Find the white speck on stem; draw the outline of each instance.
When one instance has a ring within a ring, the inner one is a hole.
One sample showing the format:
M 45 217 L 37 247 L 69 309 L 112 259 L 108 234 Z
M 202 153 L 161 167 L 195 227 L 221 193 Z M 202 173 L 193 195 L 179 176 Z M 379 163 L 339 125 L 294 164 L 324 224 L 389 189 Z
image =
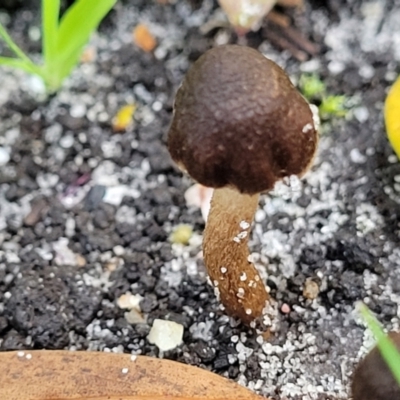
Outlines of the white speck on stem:
M 237 236 L 240 240 L 245 238 L 246 236 L 247 238 L 247 233 L 248 235 L 247 231 L 244 231 L 240 232 Z
M 220 270 L 222 274 L 225 274 L 227 272 L 227 268 L 225 267 L 221 267 Z
M 240 298 L 244 298 L 245 292 L 243 288 L 239 288 L 238 290 L 237 297 Z
M 243 272 L 240 277 L 240 281 L 246 281 L 247 279 L 247 274 L 244 272 Z
M 29 360 L 32 358 L 32 355 L 28 353 L 27 355 L 26 353 L 26 359 Z
M 19 351 L 17 354 L 18 357 L 24 357 L 25 353 L 23 351 Z
M 137 360 L 137 355 L 131 355 L 130 360 L 133 362 Z
M 243 229 L 244 230 L 249 228 L 250 226 L 250 224 L 246 221 L 242 220 L 244 221 L 241 221 L 239 225 L 241 229 Z
M 246 238 L 248 234 L 248 232 L 246 231 L 242 231 L 238 233 L 237 236 L 234 237 L 233 240 L 234 241 L 237 243 L 238 243 L 242 242 L 240 241 Z
M 121 372 L 123 373 L 121 374 L 126 374 L 130 371 L 129 370 L 128 368 L 122 368 Z

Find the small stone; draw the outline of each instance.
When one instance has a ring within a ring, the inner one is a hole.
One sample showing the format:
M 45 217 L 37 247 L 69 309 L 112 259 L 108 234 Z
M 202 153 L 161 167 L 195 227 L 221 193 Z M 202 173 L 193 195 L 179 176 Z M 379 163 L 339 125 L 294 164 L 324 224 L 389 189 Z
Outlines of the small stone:
M 59 181 L 59 176 L 55 174 L 45 173 L 47 174 L 39 173 L 36 178 L 36 181 L 38 185 L 41 189 L 47 189 L 55 187 Z
M 41 219 L 44 214 L 48 208 L 48 207 L 47 203 L 45 199 L 40 199 L 32 202 L 31 207 L 31 211 L 26 216 L 24 219 L 24 224 L 28 226 L 35 226 Z
M 157 44 L 157 42 L 155 38 L 152 34 L 149 29 L 145 24 L 141 23 L 135 27 L 135 28 L 132 33 L 133 39 L 134 44 L 146 52 L 150 52 L 154 50 Z
M 70 113 L 71 116 L 75 118 L 81 118 L 85 116 L 87 110 L 85 104 L 81 103 L 79 103 L 71 106 Z
M 176 322 L 158 319 L 155 319 L 152 327 L 148 336 L 148 340 L 151 344 L 155 344 L 161 351 L 166 351 L 174 349 L 182 343 L 184 329 L 183 325 L 176 323 Z
M 139 195 L 138 193 L 135 189 L 131 189 L 124 185 L 118 185 L 120 186 L 107 187 L 103 199 L 104 202 L 112 205 L 119 206 L 125 196 L 130 197 L 136 198 L 140 196 Z
M 289 314 L 291 312 L 291 308 L 290 307 L 287 303 L 283 303 L 281 307 L 281 312 L 284 314 Z
M 55 260 L 56 265 L 63 266 L 67 265 L 74 266 L 82 266 L 82 259 L 78 259 L 79 255 L 74 253 L 68 246 L 69 241 L 68 238 L 60 237 L 57 241 L 52 243 L 52 246 L 55 253 L 55 257 L 54 262 Z M 86 260 L 85 263 L 86 265 Z
M 65 149 L 68 149 L 72 147 L 74 143 L 74 137 L 71 135 L 64 135 L 60 140 L 60 146 Z
M 142 324 L 146 322 L 144 318 L 141 313 L 137 310 L 135 309 L 133 309 L 128 312 L 124 313 L 124 317 L 129 324 L 134 325 L 138 324 Z
M 0 147 L 0 166 L 4 166 L 5 165 L 9 162 L 10 158 L 9 150 L 8 150 L 4 147 Z
M 86 261 L 85 257 L 81 256 L 83 255 L 77 254 L 76 255 L 76 264 L 78 268 L 82 268 L 86 266 Z
M 364 107 L 358 107 L 353 110 L 353 113 L 356 119 L 361 123 L 362 123 L 366 122 L 369 118 L 369 112 L 367 108 L 363 106 Z
M 101 203 L 106 192 L 106 190 L 105 186 L 101 185 L 94 185 L 89 191 L 85 199 L 85 207 L 88 211 L 92 211 L 96 209 L 100 204 Z
M 74 219 L 72 218 L 67 218 L 66 222 L 65 223 L 65 234 L 67 237 L 71 237 L 75 234 L 75 230 L 76 224 Z
M 353 163 L 359 164 L 363 164 L 367 161 L 367 157 L 362 154 L 361 153 L 358 148 L 355 148 L 351 150 L 350 154 L 350 158 Z
M 303 296 L 307 299 L 311 300 L 316 299 L 319 293 L 319 288 L 318 284 L 311 279 L 312 278 L 307 278 L 305 284 L 304 283 Z
M 116 256 L 120 257 L 124 255 L 125 253 L 125 251 L 124 247 L 120 245 L 116 245 L 115 247 L 114 245 L 113 251 Z
M 117 300 L 117 306 L 123 309 L 134 309 L 140 312 L 141 311 L 140 307 L 140 303 L 143 298 L 142 296 L 138 294 L 134 295 L 128 292 L 128 293 L 121 295 Z

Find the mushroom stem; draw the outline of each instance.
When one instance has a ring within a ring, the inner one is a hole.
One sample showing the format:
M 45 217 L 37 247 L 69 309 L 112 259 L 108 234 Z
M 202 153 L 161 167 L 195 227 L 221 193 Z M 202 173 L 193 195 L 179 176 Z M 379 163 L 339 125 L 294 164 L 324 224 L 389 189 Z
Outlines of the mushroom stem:
M 205 264 L 212 283 L 219 293 L 221 301 L 228 313 L 239 318 L 248 324 L 252 321 L 262 316 L 264 308 L 269 297 L 264 285 L 254 265 L 249 260 L 248 240 L 251 226 L 258 203 L 259 194 L 253 195 L 242 194 L 231 187 L 225 187 L 214 190 L 211 206 L 204 233 L 203 242 L 203 249 Z

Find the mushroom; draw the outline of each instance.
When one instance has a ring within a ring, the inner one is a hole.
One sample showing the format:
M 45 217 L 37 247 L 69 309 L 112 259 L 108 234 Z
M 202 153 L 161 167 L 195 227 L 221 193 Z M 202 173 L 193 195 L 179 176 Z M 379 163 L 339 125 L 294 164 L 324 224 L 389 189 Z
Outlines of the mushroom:
M 365 358 L 358 365 L 353 375 L 351 389 L 354 400 L 377 400 L 400 399 L 400 388 L 397 382 L 385 361 L 384 360 L 378 347 L 376 345 Z M 389 337 L 398 350 L 400 350 L 400 332 L 389 332 Z
M 176 95 L 173 118 L 168 135 L 168 146 L 171 156 L 179 167 L 202 185 L 215 188 L 203 238 L 203 251 L 205 264 L 212 283 L 220 295 L 220 300 L 230 315 L 238 317 L 247 324 L 263 316 L 265 307 L 269 306 L 269 296 L 256 268 L 249 260 L 248 241 L 251 226 L 261 193 L 272 189 L 277 181 L 292 175 L 302 176 L 310 166 L 316 150 L 318 139 L 316 122 L 309 104 L 294 87 L 283 70 L 256 50 L 239 45 L 225 45 L 208 50 L 192 65 Z

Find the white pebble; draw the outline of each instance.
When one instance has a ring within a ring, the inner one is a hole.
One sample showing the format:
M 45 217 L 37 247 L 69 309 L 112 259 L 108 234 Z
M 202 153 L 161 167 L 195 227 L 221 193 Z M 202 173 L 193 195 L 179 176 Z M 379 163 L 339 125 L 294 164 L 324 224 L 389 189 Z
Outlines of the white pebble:
M 239 339 L 240 338 L 236 335 L 234 335 L 231 337 L 231 341 L 234 343 L 237 343 Z
M 0 166 L 4 166 L 5 165 L 9 162 L 10 158 L 9 150 L 8 150 L 4 147 L 0 147 Z
M 358 148 L 355 148 L 351 150 L 350 154 L 350 158 L 353 163 L 359 164 L 363 164 L 367 161 L 367 157 L 362 154 L 361 153 Z
M 266 212 L 262 209 L 260 209 L 256 211 L 255 216 L 255 220 L 256 222 L 260 222 L 264 221 L 266 217 Z
M 344 63 L 337 61 L 332 61 L 328 64 L 328 68 L 331 73 L 331 74 L 336 75 L 342 72 L 345 68 L 346 67 Z
M 150 343 L 156 345 L 160 350 L 165 351 L 171 350 L 179 346 L 182 342 L 184 329 L 183 325 L 176 323 L 176 322 L 158 319 L 155 319 L 152 327 L 147 338 Z
M 75 118 L 79 118 L 83 117 L 86 113 L 86 107 L 84 104 L 81 103 L 72 105 L 70 111 L 70 115 Z
M 126 309 L 134 309 L 140 312 L 141 311 L 140 307 L 140 303 L 143 299 L 143 297 L 139 294 L 133 294 L 129 292 L 127 292 L 119 297 L 117 300 L 117 304 L 119 308 Z
M 353 113 L 356 119 L 361 123 L 363 123 L 367 121 L 369 117 L 369 112 L 367 108 L 363 106 L 362 106 L 355 108 L 353 111 Z
M 74 137 L 71 135 L 64 135 L 60 140 L 60 142 L 59 143 L 62 148 L 67 149 L 72 147 L 74 143 Z
M 375 69 L 370 65 L 368 64 L 364 64 L 366 65 L 361 66 L 358 71 L 360 76 L 365 79 L 368 80 L 372 79 L 375 73 Z
M 119 245 L 115 245 L 117 246 L 114 246 L 113 251 L 116 256 L 123 256 L 125 254 L 125 250 L 123 246 Z

